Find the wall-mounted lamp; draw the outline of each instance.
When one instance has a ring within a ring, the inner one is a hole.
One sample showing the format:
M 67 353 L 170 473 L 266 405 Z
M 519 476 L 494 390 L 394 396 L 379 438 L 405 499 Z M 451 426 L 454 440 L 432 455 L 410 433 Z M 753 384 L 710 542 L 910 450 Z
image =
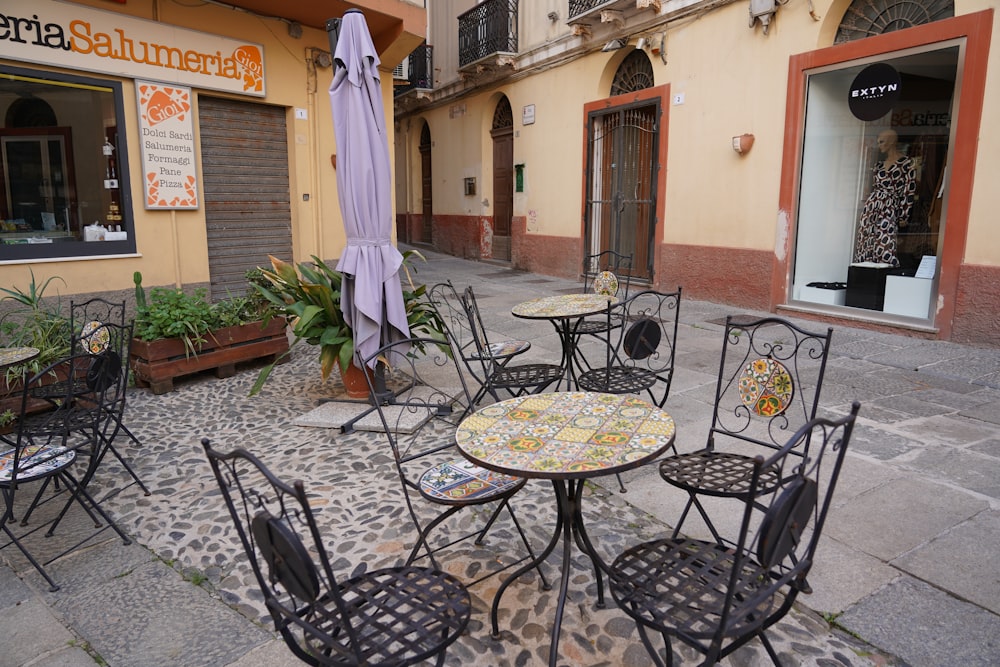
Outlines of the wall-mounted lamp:
M 312 59 L 315 66 L 323 68 L 331 67 L 332 63 L 332 57 L 330 53 L 324 50 L 316 49 L 313 54 L 313 58 Z
M 601 48 L 602 52 L 608 52 L 625 48 L 627 44 L 627 40 L 621 38 L 617 38 L 609 41 Z
M 464 180 L 464 194 L 467 196 L 476 195 L 476 177 L 465 177 Z
M 558 21 L 559 17 L 558 13 L 554 11 L 552 11 L 548 13 L 547 17 L 550 21 L 554 22 Z
M 303 33 L 303 28 L 301 24 L 295 21 L 289 21 L 288 24 L 288 32 L 289 36 L 295 39 L 301 38 Z
M 741 155 L 745 154 L 750 150 L 753 145 L 755 138 L 753 134 L 746 133 L 741 135 L 732 137 L 732 147 L 735 152 Z

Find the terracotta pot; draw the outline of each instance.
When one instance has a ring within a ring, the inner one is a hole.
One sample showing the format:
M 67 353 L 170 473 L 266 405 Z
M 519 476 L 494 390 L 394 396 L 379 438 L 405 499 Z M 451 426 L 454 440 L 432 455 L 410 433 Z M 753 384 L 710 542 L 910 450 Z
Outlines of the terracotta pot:
M 369 379 L 373 377 L 373 371 L 365 366 L 364 371 L 353 364 L 352 363 L 342 375 L 342 380 L 346 391 L 349 397 L 359 399 L 365 399 L 369 397 L 370 393 L 368 381 L 366 373 Z

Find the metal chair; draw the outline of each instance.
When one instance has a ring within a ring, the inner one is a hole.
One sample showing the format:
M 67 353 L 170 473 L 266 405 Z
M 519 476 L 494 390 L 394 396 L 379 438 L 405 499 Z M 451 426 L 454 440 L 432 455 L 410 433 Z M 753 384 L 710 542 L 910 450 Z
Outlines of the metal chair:
M 483 360 L 484 372 L 484 390 L 496 400 L 501 400 L 498 391 L 502 390 L 513 396 L 517 396 L 532 393 L 540 393 L 563 378 L 565 370 L 561 365 L 545 363 L 531 363 L 509 364 L 510 358 L 498 357 L 493 354 L 493 346 L 489 341 L 473 289 L 470 285 L 464 292 L 462 299 L 465 306 L 479 357 Z M 481 399 L 481 393 L 476 395 Z
M 392 452 L 407 506 L 418 534 L 417 539 L 406 560 L 407 565 L 413 563 L 423 550 L 434 567 L 438 567 L 435 554 L 473 536 L 477 545 L 481 545 L 503 511 L 507 513 L 518 536 L 525 547 L 525 554 L 500 568 L 495 560 L 478 581 L 534 556 L 530 543 L 510 503 L 511 498 L 526 485 L 526 479 L 498 473 L 482 468 L 457 455 L 455 432 L 462 419 L 473 412 L 471 397 L 452 350 L 441 350 L 439 340 L 427 338 L 411 338 L 387 344 L 363 362 L 381 358 L 393 372 L 392 380 L 410 387 L 385 404 L 376 401 L 378 414 Z M 432 532 L 460 510 L 494 504 L 485 524 L 472 532 L 449 536 L 449 542 L 432 546 L 428 538 Z M 421 498 L 438 512 L 431 520 L 422 519 L 413 497 Z M 546 589 L 548 585 L 539 567 L 539 574 Z M 504 542 L 510 542 L 514 535 L 508 535 Z
M 713 542 L 674 536 L 643 543 L 626 550 L 611 564 L 609 578 L 611 593 L 619 607 L 635 621 L 642 641 L 656 665 L 674 665 L 672 637 L 690 646 L 705 656 L 701 665 L 713 665 L 757 636 L 776 666 L 781 664 L 765 632 L 789 611 L 800 593 L 809 591 L 805 580 L 814 562 L 816 550 L 860 405 L 855 401 L 849 414 L 837 420 L 811 419 L 767 459 L 758 454 L 751 461 L 739 530 L 733 539 L 734 549 Z M 665 645 L 665 661 L 650 640 L 649 631 L 660 633 Z M 766 508 L 763 520 L 752 529 L 751 517 L 760 505 Z M 768 470 L 779 471 L 777 485 L 769 479 Z
M 111 302 L 98 297 L 81 303 L 71 301 L 70 310 L 71 348 L 73 353 L 86 352 L 97 353 L 107 349 L 114 349 L 123 363 L 124 387 L 128 386 L 129 365 L 132 324 L 126 321 L 125 302 Z M 143 444 L 124 422 L 124 414 L 127 403 L 127 394 L 123 391 L 119 400 L 109 407 L 110 420 L 107 431 L 102 434 L 105 446 L 121 464 L 133 480 L 132 484 L 137 484 L 147 496 L 151 493 L 113 443 L 119 433 L 123 434 L 139 447 Z
M 663 406 L 669 394 L 674 366 L 681 288 L 670 294 L 648 289 L 635 295 L 623 302 L 609 306 L 607 317 L 608 331 L 617 328 L 619 335 L 606 346 L 605 365 L 584 372 L 578 376 L 578 387 L 587 391 L 621 394 L 646 392 L 658 408 Z
M 5 446 L 0 453 L 0 488 L 4 502 L 0 526 L 8 539 L 0 548 L 15 545 L 55 591 L 59 588 L 43 567 L 82 546 L 110 527 L 129 545 L 130 540 L 105 512 L 86 488 L 101 451 L 101 434 L 107 413 L 101 408 L 109 398 L 121 392 L 120 360 L 111 350 L 98 354 L 78 354 L 54 362 L 24 382 L 16 429 L 13 437 L 0 437 Z M 25 539 L 46 527 L 45 537 L 50 537 L 66 513 L 76 503 L 94 520 L 96 531 L 41 563 L 30 552 Z M 23 531 L 15 530 L 15 512 L 24 511 L 19 525 L 27 528 L 34 513 L 66 493 L 69 497 L 57 515 Z M 19 492 L 37 482 L 39 489 L 27 504 L 18 505 Z M 83 476 L 78 478 L 73 465 L 79 453 L 90 458 Z M 44 491 L 53 480 L 62 487 L 62 493 L 45 497 Z
M 755 456 L 761 452 L 766 455 L 781 448 L 788 433 L 815 417 L 833 330 L 820 333 L 807 331 L 784 319 L 769 317 L 751 320 L 729 316 L 726 321 L 720 367 L 712 418 L 706 446 L 696 451 L 668 456 L 659 463 L 659 474 L 666 482 L 687 492 L 688 500 L 677 522 L 673 536 L 678 536 L 693 506 L 717 541 L 723 541 L 698 496 L 744 499 L 748 492 Z M 778 471 L 765 468 L 761 474 L 764 488 L 781 483 Z
M 451 282 L 447 281 L 434 285 L 427 293 L 428 299 L 445 325 L 446 331 L 466 368 L 480 386 L 472 400 L 473 405 L 477 405 L 488 392 L 486 382 L 491 368 L 495 365 L 504 366 L 516 356 L 528 351 L 531 346 L 531 342 L 520 340 L 506 340 L 490 342 L 487 346 L 488 355 L 484 357 L 480 352 L 476 340 L 476 332 L 464 302 Z
M 344 580 L 335 577 L 302 481 L 289 485 L 276 478 L 255 456 L 241 448 L 225 454 L 214 450 L 207 438 L 201 439 L 202 444 L 275 627 L 295 656 L 310 665 L 411 665 L 436 656 L 436 665 L 443 666 L 446 649 L 464 632 L 471 615 L 471 599 L 463 584 L 448 574 L 426 568 L 408 566 L 373 570 Z
M 628 298 L 630 289 L 633 255 L 623 254 L 610 249 L 601 252 L 584 256 L 582 273 L 584 293 L 593 293 L 617 297 L 621 302 Z M 574 331 L 578 339 L 585 335 L 599 337 L 604 343 L 610 343 L 609 332 L 621 326 L 620 313 L 615 312 L 610 319 L 599 317 L 584 318 L 576 324 Z M 584 355 L 578 354 L 578 361 L 586 367 L 590 367 L 589 362 Z M 574 349 L 580 350 L 578 342 Z

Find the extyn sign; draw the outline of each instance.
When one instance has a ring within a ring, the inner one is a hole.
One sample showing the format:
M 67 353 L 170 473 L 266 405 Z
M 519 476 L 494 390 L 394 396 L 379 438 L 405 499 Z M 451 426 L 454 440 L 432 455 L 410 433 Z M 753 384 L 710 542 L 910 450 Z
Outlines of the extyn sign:
M 43 0 L 5 0 L 0 16 L 0 57 L 134 77 L 146 76 L 211 89 L 260 96 L 265 95 L 263 48 L 259 45 L 85 7 Z
M 879 119 L 888 113 L 899 98 L 901 91 L 901 79 L 899 74 L 892 66 L 885 63 L 876 63 L 865 68 L 856 76 L 850 87 L 848 103 L 852 114 L 857 118 L 864 121 L 871 121 Z

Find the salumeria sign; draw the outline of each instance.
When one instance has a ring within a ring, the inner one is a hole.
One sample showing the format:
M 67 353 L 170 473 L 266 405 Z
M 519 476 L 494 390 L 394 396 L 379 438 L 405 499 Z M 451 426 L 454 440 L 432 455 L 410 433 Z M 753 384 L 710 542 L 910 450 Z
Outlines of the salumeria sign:
M 134 77 L 145 77 L 203 88 L 264 97 L 265 93 L 263 59 L 263 46 L 78 5 L 50 0 L 4 0 L 0 5 L 0 58 Z

